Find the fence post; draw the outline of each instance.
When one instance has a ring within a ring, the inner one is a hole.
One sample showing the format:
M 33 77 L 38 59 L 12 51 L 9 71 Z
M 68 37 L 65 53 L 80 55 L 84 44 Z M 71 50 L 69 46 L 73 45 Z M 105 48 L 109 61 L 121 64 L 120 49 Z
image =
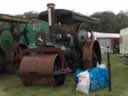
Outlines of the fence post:
M 111 83 L 112 85 L 111 78 L 111 68 L 110 55 L 110 47 L 107 47 L 107 65 L 108 69 L 109 81 L 109 90 L 111 93 L 112 90 L 112 88 Z

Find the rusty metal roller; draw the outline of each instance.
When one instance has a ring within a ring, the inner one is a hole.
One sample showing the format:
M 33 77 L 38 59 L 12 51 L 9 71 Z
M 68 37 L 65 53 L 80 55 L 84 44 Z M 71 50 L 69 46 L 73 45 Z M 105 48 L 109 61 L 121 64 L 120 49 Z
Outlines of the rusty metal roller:
M 100 46 L 97 40 L 93 41 L 95 40 L 87 40 L 84 44 L 82 49 L 83 55 L 83 64 L 85 65 L 83 65 L 85 69 L 87 68 L 96 67 L 97 63 L 101 64 L 101 51 Z
M 64 69 L 63 60 L 62 56 L 60 56 L 57 54 L 43 54 L 41 55 L 31 56 L 27 55 L 29 56 L 24 56 L 24 57 L 21 62 L 20 64 L 19 71 L 20 76 L 24 85 L 40 84 L 57 85 L 62 85 L 64 82 L 65 76 L 65 72 L 63 71 Z

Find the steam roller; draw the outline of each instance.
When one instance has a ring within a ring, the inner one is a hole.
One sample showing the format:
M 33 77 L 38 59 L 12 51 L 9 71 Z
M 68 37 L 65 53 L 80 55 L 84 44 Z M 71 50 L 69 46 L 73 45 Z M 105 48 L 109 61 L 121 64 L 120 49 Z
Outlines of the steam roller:
M 37 84 L 42 85 L 40 84 L 47 85 L 63 85 L 66 75 L 70 70 L 74 73 L 77 68 L 81 68 L 85 70 L 85 69 L 94 67 L 98 64 L 101 64 L 101 53 L 100 46 L 98 42 L 98 41 L 93 39 L 93 35 L 91 29 L 87 23 L 95 22 L 95 19 L 90 18 L 67 10 L 55 10 L 54 7 L 55 5 L 51 3 L 47 5 L 48 9 L 48 10 L 45 11 L 39 16 L 41 20 L 47 20 L 49 29 L 47 35 L 45 36 L 37 36 L 37 43 L 39 46 L 35 48 L 29 48 L 29 47 L 22 52 L 21 51 L 18 57 L 20 57 L 18 62 L 20 62 L 18 69 L 19 74 L 22 81 L 24 85 L 30 85 Z M 89 35 L 90 32 L 90 37 Z
M 56 86 L 63 85 L 64 83 L 66 72 L 66 71 L 64 63 L 64 57 L 62 53 L 63 53 L 60 49 L 54 48 L 32 48 L 34 49 L 29 49 L 25 51 L 27 52 L 23 54 L 25 54 L 23 57 L 19 67 L 19 74 L 23 83 L 25 86 L 36 85 L 42 85 L 40 84 L 47 85 L 52 85 Z

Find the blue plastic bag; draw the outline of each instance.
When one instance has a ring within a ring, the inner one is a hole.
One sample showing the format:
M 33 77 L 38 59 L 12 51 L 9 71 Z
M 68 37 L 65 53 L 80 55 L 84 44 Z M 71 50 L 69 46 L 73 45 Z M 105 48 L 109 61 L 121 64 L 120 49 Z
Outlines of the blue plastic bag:
M 89 69 L 88 70 L 90 77 L 90 91 L 95 91 L 101 88 L 105 88 L 108 87 L 108 77 L 109 79 L 108 74 L 108 70 L 106 68 L 102 68 L 96 67 L 95 68 Z

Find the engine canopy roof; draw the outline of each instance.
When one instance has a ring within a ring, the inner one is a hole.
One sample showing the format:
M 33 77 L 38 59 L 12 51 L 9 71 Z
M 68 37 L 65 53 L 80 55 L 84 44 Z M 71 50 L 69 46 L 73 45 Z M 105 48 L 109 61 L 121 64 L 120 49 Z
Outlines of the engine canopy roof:
M 79 13 L 74 12 L 70 10 L 62 9 L 55 9 L 55 15 L 58 23 L 59 22 L 66 24 L 71 24 L 84 22 L 87 23 L 98 23 L 99 21 L 99 19 L 90 17 L 88 16 L 83 15 Z M 39 14 L 39 19 L 44 19 L 42 20 L 48 21 L 48 11 L 47 10 L 42 12 Z

